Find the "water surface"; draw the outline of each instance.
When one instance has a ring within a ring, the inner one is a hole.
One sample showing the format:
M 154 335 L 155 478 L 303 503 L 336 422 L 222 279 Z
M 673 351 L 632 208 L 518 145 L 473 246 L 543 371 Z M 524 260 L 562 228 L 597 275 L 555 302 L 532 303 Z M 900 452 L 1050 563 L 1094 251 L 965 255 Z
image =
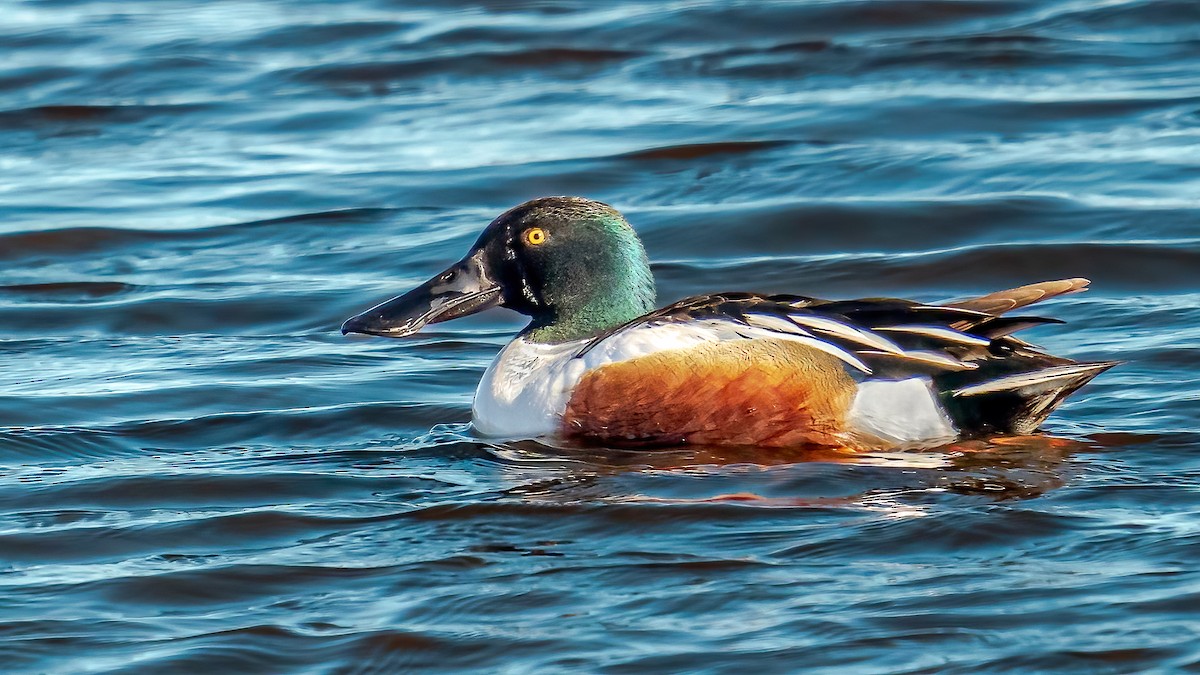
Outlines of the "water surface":
M 1193 0 L 560 1 L 16 1 L 0 30 L 0 266 L 0 653 L 11 672 L 737 672 L 1126 672 L 1200 669 L 1200 8 Z M 1071 358 L 1127 361 L 1071 399 L 1047 424 L 1048 437 L 854 458 L 820 453 L 689 450 L 642 453 L 483 443 L 467 427 L 474 383 L 521 322 L 501 311 L 439 326 L 407 342 L 339 336 L 339 321 L 424 279 L 461 255 L 492 216 L 526 198 L 577 193 L 617 205 L 644 236 L 665 302 L 694 293 L 739 289 L 846 298 L 886 294 L 938 301 L 1058 277 L 1089 276 L 1095 288 L 1044 308 L 1071 323 L 1030 332 L 1036 342 Z

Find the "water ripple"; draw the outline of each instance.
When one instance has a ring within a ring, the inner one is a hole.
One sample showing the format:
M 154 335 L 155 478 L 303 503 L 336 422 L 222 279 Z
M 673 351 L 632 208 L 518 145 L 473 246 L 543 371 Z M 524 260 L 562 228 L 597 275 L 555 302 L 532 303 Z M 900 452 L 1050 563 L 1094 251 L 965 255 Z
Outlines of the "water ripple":
M 8 6 L 0 37 L 15 57 L 0 64 L 0 404 L 0 637 L 10 672 L 733 672 L 981 672 L 1173 672 L 1197 668 L 1200 442 L 1200 243 L 1198 239 L 1200 18 L 1193 0 L 955 0 L 679 3 L 471 0 L 421 6 L 389 0 L 108 5 L 97 0 L 59 0 Z M 620 207 L 644 238 L 664 301 L 699 292 L 754 289 L 833 297 L 891 295 L 942 301 L 1053 277 L 1090 276 L 1094 288 L 1045 308 L 1070 323 L 1029 332 L 1059 354 L 1125 362 L 1063 405 L 1039 436 L 973 440 L 923 454 L 700 448 L 639 452 L 479 440 L 467 426 L 472 390 L 497 349 L 523 324 L 509 313 L 484 313 L 403 341 L 342 338 L 340 320 L 418 283 L 462 255 L 496 213 L 541 194 L 586 194 Z

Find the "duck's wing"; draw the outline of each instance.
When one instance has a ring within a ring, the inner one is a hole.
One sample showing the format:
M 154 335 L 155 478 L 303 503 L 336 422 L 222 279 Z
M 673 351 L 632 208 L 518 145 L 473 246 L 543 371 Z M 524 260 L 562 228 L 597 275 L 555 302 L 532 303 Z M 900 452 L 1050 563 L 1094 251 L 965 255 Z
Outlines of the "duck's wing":
M 943 304 L 929 304 L 890 298 L 832 301 L 802 296 L 747 293 L 719 293 L 686 298 L 593 338 L 579 352 L 581 356 L 604 342 L 659 326 L 683 325 L 708 332 L 713 340 L 738 339 L 782 339 L 798 341 L 832 354 L 859 372 L 890 378 L 974 370 L 990 360 L 1019 358 L 1026 367 L 1057 365 L 1067 360 L 1045 354 L 1010 335 L 1019 330 L 1049 323 L 1062 323 L 1056 319 L 1028 316 L 1000 316 L 1002 312 L 1086 287 L 1084 279 L 1030 285 L 974 299 Z
M 1027 433 L 1037 428 L 1065 397 L 1116 363 L 1080 363 L 1047 353 L 1011 335 L 1028 327 L 1062 321 L 1034 316 L 1004 316 L 1000 313 L 1058 295 L 1085 289 L 1084 279 L 1036 284 L 968 300 L 934 304 L 887 298 L 831 301 L 799 296 L 728 293 L 689 297 L 593 338 L 580 349 L 581 356 L 598 347 L 603 353 L 630 356 L 687 346 L 681 337 L 697 342 L 768 339 L 797 341 L 836 357 L 861 379 L 898 380 L 925 377 L 961 433 L 968 435 L 991 433 Z M 629 388 L 619 388 L 613 399 L 626 398 Z M 664 395 L 660 390 L 650 388 L 650 397 Z

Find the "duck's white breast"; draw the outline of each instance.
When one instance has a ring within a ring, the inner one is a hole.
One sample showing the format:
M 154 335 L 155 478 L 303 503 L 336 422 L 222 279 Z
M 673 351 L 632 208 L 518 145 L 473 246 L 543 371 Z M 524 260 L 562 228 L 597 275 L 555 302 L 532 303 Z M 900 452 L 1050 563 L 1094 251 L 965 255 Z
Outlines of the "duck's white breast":
M 472 412 L 473 423 L 477 431 L 487 436 L 537 436 L 549 434 L 557 429 L 558 420 L 556 416 L 564 410 L 572 389 L 582 376 L 586 365 L 573 355 L 583 346 L 578 342 L 550 345 L 535 343 L 519 338 L 504 347 L 485 372 L 476 391 Z

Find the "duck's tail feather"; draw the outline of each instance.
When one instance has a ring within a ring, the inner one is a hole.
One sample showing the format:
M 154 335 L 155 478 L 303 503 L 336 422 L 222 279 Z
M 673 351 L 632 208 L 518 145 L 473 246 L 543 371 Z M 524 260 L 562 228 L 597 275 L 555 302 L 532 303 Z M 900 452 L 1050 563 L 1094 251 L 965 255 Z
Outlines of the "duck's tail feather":
M 1024 434 L 1033 432 L 1065 398 L 1101 373 L 1119 364 L 1115 361 L 1084 363 L 1067 362 L 1030 371 L 1012 373 L 943 390 L 941 395 L 944 406 L 960 430 L 969 435 L 1000 433 Z
M 990 314 L 1000 314 L 1058 296 L 1087 290 L 1090 280 L 1083 278 L 1073 278 L 1062 280 L 1040 282 L 997 292 L 976 298 L 945 303 L 947 307 L 983 312 Z

